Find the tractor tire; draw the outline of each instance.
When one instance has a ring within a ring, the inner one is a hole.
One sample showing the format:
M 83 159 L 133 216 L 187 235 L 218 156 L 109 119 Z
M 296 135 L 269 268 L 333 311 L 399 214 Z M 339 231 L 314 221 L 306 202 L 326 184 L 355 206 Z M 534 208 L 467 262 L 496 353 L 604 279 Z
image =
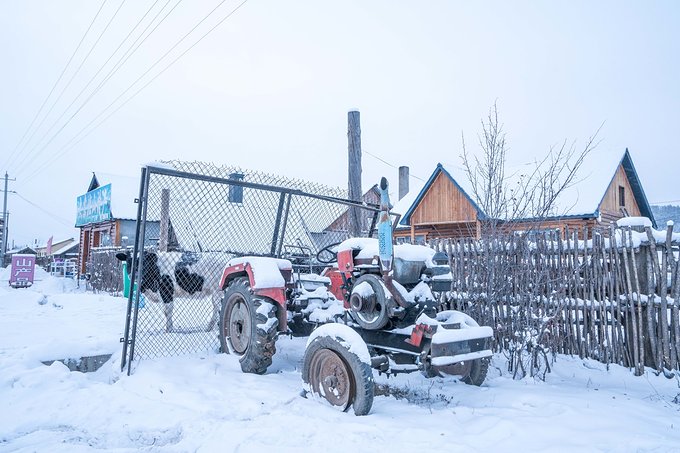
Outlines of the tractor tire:
M 490 362 L 490 358 L 487 357 L 471 361 L 468 369 L 468 373 L 461 378 L 461 381 L 469 385 L 481 386 L 485 379 L 487 374 Z
M 372 406 L 374 395 L 374 384 L 372 371 L 370 366 L 359 359 L 357 355 L 351 352 L 336 339 L 329 336 L 320 336 L 313 340 L 308 346 L 305 352 L 302 373 L 303 381 L 309 385 L 312 394 L 327 401 L 330 405 L 346 412 L 352 407 L 356 416 L 368 415 Z
M 223 297 L 219 323 L 219 337 L 222 352 L 235 354 L 240 356 L 240 363 L 242 371 L 247 373 L 264 374 L 272 362 L 272 357 L 276 351 L 275 344 L 277 336 L 278 320 L 276 316 L 276 302 L 265 297 L 255 296 L 252 292 L 247 278 L 237 278 L 230 283 L 226 289 Z
M 490 360 L 488 357 L 460 363 L 439 367 L 428 366 L 423 369 L 422 373 L 426 378 L 442 377 L 450 375 L 455 376 L 460 376 L 460 381 L 469 385 L 481 386 L 485 379 L 488 371 Z

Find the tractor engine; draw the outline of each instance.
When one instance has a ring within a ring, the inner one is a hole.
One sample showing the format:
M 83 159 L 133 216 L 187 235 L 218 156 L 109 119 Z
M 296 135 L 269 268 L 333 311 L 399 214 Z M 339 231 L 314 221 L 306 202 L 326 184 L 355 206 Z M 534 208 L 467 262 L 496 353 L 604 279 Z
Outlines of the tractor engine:
M 447 255 L 425 246 L 405 244 L 394 246 L 394 257 L 391 270 L 387 272 L 381 270 L 378 240 L 367 238 L 354 238 L 343 242 L 337 246 L 337 258 L 338 268 L 326 273 L 334 284 L 331 289 L 339 299 L 343 300 L 354 322 L 364 329 L 372 330 L 402 328 L 413 324 L 420 314 L 424 313 L 435 318 L 437 302 L 431 291 L 445 291 L 451 288 L 451 276 Z M 338 289 L 338 282 L 343 282 Z

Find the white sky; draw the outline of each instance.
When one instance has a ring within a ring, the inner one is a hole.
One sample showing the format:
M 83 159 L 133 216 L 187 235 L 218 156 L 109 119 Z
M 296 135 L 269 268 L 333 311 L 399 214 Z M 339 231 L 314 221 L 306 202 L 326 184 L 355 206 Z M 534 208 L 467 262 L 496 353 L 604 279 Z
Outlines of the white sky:
M 22 243 L 74 236 L 76 197 L 86 190 L 92 171 L 137 176 L 142 164 L 159 159 L 205 160 L 304 178 L 336 186 L 347 186 L 347 110 L 360 109 L 363 149 L 396 166 L 409 164 L 412 175 L 426 179 L 439 161 L 453 168 L 460 165 L 462 131 L 470 148 L 489 107 L 497 100 L 510 149 L 509 163 L 517 166 L 545 154 L 550 147 L 566 139 L 581 144 L 604 122 L 597 151 L 619 159 L 628 146 L 650 202 L 678 201 L 675 128 L 680 122 L 680 31 L 680 6 L 675 2 L 586 2 L 338 1 L 332 2 L 251 0 L 74 148 L 67 143 L 220 1 L 183 1 L 128 61 L 46 147 L 45 143 L 66 121 L 119 58 L 119 52 L 59 122 L 55 122 L 154 1 L 127 1 L 52 111 L 27 146 L 16 147 L 99 8 L 100 1 L 0 1 L 0 169 L 18 180 L 9 186 L 19 194 L 9 194 L 10 238 Z M 48 110 L 121 2 L 108 0 L 43 112 Z M 127 95 L 132 94 L 241 2 L 228 0 Z M 397 170 L 364 153 L 364 189 L 386 175 L 396 190 Z M 169 0 L 159 0 L 155 12 Z

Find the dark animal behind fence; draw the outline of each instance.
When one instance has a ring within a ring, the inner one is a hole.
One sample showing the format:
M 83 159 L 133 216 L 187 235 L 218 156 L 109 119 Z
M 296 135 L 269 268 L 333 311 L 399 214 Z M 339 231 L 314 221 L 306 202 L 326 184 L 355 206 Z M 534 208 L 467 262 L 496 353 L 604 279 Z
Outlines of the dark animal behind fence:
M 174 331 L 173 318 L 174 302 L 177 297 L 185 297 L 194 295 L 199 298 L 208 297 L 212 298 L 212 316 L 207 327 L 207 331 L 212 330 L 216 325 L 221 299 L 221 290 L 219 284 L 223 269 L 231 255 L 216 253 L 199 254 L 188 252 L 166 252 L 144 251 L 142 255 L 142 274 L 139 285 L 140 293 L 145 295 L 151 302 L 163 303 L 167 332 Z M 130 274 L 132 267 L 132 259 L 131 252 L 118 252 L 116 256 L 119 260 L 127 262 L 127 269 Z

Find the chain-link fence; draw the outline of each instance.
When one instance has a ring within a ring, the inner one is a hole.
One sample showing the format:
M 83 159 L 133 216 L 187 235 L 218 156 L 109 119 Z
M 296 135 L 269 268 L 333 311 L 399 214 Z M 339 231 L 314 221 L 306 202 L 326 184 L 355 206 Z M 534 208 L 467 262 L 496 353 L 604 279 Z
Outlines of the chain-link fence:
M 349 237 L 349 211 L 355 209 L 360 213 L 362 236 L 372 235 L 379 207 L 372 203 L 347 201 L 345 191 L 317 184 L 228 167 L 219 167 L 208 164 L 171 161 L 142 169 L 136 237 L 148 237 L 147 225 L 161 225 L 155 247 L 144 247 L 137 240 L 133 251 L 118 254 L 118 258 L 126 261 L 126 268 L 133 288 L 130 292 L 123 350 L 123 367 L 136 359 L 205 351 L 217 351 L 219 347 L 217 323 L 222 299 L 221 277 L 228 260 L 234 257 L 248 255 L 288 258 L 298 270 L 310 272 L 320 269 L 316 256 L 324 248 Z M 367 199 L 374 201 L 369 190 Z

